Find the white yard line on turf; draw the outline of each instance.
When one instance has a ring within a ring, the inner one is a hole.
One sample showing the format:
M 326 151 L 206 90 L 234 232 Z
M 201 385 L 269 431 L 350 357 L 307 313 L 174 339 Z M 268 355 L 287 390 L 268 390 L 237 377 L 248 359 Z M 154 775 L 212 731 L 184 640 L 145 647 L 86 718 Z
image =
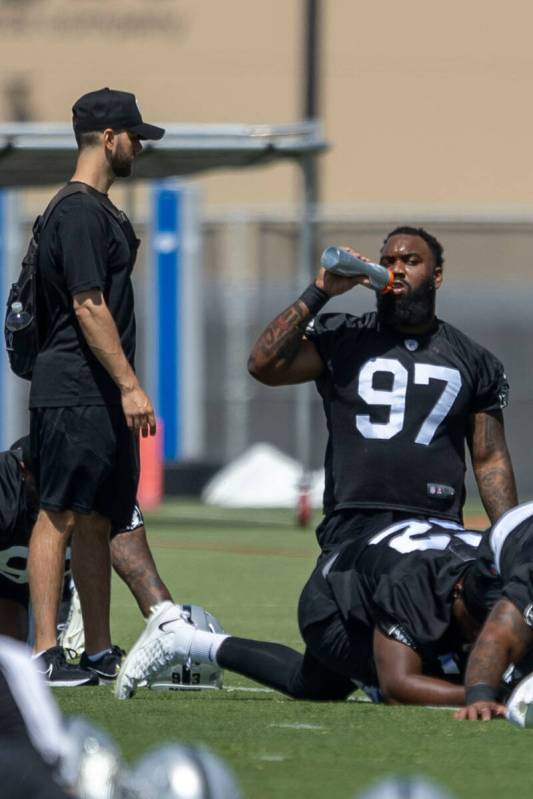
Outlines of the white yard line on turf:
M 286 722 L 288 723 L 271 723 L 269 727 L 289 729 L 301 730 L 322 731 L 326 729 L 324 726 L 315 724 L 301 723 L 296 722 L 292 723 Z

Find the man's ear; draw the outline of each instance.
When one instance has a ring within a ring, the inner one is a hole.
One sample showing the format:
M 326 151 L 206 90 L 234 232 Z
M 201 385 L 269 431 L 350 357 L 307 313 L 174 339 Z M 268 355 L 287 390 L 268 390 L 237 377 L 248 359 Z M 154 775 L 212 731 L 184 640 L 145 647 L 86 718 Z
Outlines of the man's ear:
M 106 149 L 112 149 L 114 143 L 115 135 L 115 130 L 108 128 L 103 131 L 102 137 L 103 135 L 103 142 Z
M 434 281 L 434 285 L 437 290 L 441 287 L 443 280 L 443 271 L 442 266 L 436 265 L 434 269 L 433 277 Z

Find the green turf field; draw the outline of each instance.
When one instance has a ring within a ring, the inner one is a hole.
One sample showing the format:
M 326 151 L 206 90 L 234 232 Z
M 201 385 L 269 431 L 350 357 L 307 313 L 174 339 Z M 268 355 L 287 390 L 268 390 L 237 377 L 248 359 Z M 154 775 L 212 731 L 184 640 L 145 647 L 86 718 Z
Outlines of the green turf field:
M 170 740 L 205 742 L 234 767 L 247 799 L 282 799 L 289 797 L 348 799 L 373 779 L 385 773 L 416 771 L 440 780 L 462 799 L 521 798 L 531 795 L 533 780 L 529 774 L 530 756 L 533 746 L 533 732 L 517 730 L 505 722 L 454 723 L 449 710 L 374 706 L 353 700 L 340 704 L 297 703 L 274 693 L 250 691 L 254 686 L 243 678 L 226 672 L 225 685 L 228 690 L 196 693 L 139 691 L 130 702 L 117 702 L 107 687 L 55 691 L 64 712 L 83 713 L 112 733 L 130 760 L 155 743 Z M 217 616 L 227 631 L 240 636 L 270 639 L 300 648 L 295 612 L 298 595 L 317 554 L 313 531 L 294 528 L 289 511 L 223 511 L 183 502 L 166 504 L 157 514 L 146 518 L 149 536 L 159 568 L 177 601 L 202 604 Z M 142 630 L 142 619 L 131 596 L 117 579 L 113 587 L 113 641 L 127 648 Z

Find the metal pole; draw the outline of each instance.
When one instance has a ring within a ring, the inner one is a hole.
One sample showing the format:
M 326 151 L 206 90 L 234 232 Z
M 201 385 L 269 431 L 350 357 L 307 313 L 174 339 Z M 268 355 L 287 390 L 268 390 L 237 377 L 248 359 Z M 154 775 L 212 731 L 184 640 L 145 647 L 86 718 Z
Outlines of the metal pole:
M 298 254 L 297 281 L 300 292 L 313 279 L 315 268 L 315 231 L 316 207 L 318 200 L 318 181 L 316 159 L 311 155 L 305 155 L 300 159 L 301 175 L 300 232 Z M 319 97 L 319 66 L 320 0 L 305 0 L 304 9 L 305 36 L 303 73 L 304 77 L 303 106 L 302 110 L 304 119 L 316 119 L 318 115 Z M 310 487 L 311 455 L 311 393 L 312 387 L 308 384 L 303 384 L 297 388 L 295 411 L 296 449 L 298 459 L 302 466 L 302 473 L 297 512 L 297 521 L 302 526 L 306 526 L 310 519 L 309 491 Z
M 300 228 L 297 269 L 297 292 L 302 291 L 309 282 L 313 264 L 313 232 L 314 212 L 312 156 L 305 156 L 300 160 L 302 189 L 301 193 Z M 302 483 L 308 486 L 310 466 L 310 451 L 311 393 L 312 385 L 303 383 L 296 388 L 295 421 L 297 458 L 302 465 Z

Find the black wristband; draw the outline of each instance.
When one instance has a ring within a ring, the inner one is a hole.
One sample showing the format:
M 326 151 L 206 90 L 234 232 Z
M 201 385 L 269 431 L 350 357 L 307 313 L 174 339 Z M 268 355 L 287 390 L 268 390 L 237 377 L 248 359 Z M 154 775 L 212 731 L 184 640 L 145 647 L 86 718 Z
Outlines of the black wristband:
M 480 701 L 496 701 L 498 697 L 499 693 L 498 689 L 486 683 L 479 682 L 465 689 L 465 704 L 470 705 Z
M 328 294 L 315 285 L 317 284 L 313 283 L 306 288 L 299 298 L 307 307 L 313 316 L 317 314 L 324 306 L 330 298 Z

